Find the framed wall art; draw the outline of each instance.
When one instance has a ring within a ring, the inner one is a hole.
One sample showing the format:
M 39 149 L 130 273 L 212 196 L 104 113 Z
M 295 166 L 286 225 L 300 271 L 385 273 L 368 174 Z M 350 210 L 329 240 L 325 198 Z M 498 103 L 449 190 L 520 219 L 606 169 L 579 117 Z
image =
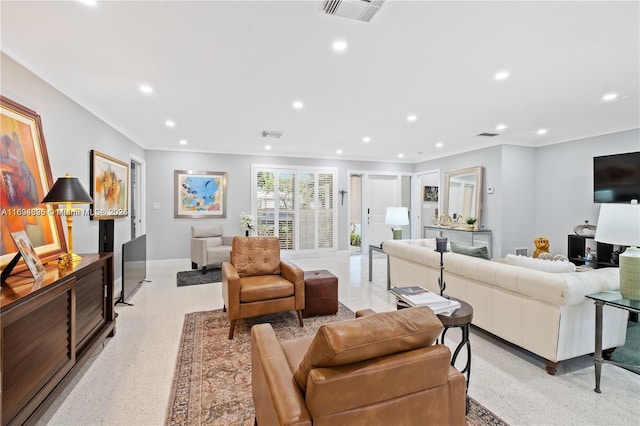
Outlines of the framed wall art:
M 424 202 L 437 202 L 438 200 L 438 186 L 424 186 L 424 194 L 423 198 Z
M 174 187 L 175 195 L 174 218 L 226 218 L 226 192 L 227 172 L 181 170 L 174 170 Z
M 128 216 L 129 167 L 126 163 L 92 149 L 91 154 L 91 195 L 94 201 L 91 208 L 91 219 L 96 220 L 111 219 Z
M 3 269 L 18 252 L 11 233 L 24 231 L 40 260 L 45 263 L 55 259 L 67 251 L 61 217 L 57 215 L 41 201 L 53 185 L 53 181 L 42 128 L 40 116 L 36 112 L 0 95 L 0 211 L 1 215 L 0 244 L 0 265 Z M 16 272 L 27 268 L 23 261 L 16 266 Z

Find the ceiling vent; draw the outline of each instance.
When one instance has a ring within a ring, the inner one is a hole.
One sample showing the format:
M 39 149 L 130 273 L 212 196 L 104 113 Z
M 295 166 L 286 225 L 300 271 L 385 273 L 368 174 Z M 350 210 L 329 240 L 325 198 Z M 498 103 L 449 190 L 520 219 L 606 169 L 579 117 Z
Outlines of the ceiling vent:
M 283 132 L 281 131 L 273 131 L 265 130 L 261 132 L 262 137 L 275 138 L 281 138 L 283 134 Z
M 385 0 L 325 0 L 322 9 L 325 14 L 345 17 L 346 18 L 354 19 L 366 22 L 370 22 L 370 21 L 382 6 Z
M 475 136 L 488 137 L 494 137 L 499 135 L 500 134 L 484 132 L 477 135 Z

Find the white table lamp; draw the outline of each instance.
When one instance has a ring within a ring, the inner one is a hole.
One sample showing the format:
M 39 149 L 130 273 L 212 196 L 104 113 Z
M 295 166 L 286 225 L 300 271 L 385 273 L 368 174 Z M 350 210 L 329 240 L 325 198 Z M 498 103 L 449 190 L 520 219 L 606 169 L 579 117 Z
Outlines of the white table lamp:
M 393 235 L 394 240 L 402 239 L 402 231 L 401 226 L 409 225 L 408 207 L 387 207 L 386 211 L 385 220 L 385 224 L 390 225 L 392 229 Z
M 619 257 L 620 293 L 624 298 L 632 300 L 640 300 L 640 248 L 640 206 L 637 200 L 632 200 L 631 204 L 619 204 L 607 203 L 601 205 L 595 237 L 596 241 L 624 246 L 629 246 Z

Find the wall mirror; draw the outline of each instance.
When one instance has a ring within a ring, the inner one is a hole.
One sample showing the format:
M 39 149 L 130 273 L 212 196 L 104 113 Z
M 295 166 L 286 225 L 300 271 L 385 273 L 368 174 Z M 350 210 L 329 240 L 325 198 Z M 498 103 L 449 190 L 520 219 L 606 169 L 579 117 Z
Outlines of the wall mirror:
M 478 166 L 459 170 L 445 172 L 445 185 L 443 209 L 443 213 L 448 215 L 453 220 L 462 217 L 463 224 L 465 219 L 471 217 L 477 218 L 477 224 L 480 225 L 481 207 L 482 175 L 482 166 Z

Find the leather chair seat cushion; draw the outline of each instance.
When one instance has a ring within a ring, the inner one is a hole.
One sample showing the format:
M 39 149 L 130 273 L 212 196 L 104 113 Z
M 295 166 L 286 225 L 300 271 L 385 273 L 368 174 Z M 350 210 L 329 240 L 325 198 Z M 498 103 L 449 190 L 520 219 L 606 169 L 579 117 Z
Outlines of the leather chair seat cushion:
M 213 225 L 209 226 L 191 226 L 191 236 L 194 238 L 221 237 L 222 235 L 222 229 L 221 225 Z
M 231 261 L 240 277 L 256 276 L 263 275 L 280 275 L 280 252 L 279 239 L 276 237 L 235 237 L 233 241 L 231 255 Z
M 301 389 L 305 392 L 309 373 L 312 369 L 320 367 L 329 367 L 349 364 L 433 345 L 443 328 L 442 323 L 428 307 L 414 307 L 397 311 L 378 313 L 351 320 L 322 325 L 316 334 L 298 368 L 294 374 L 295 379 Z
M 293 283 L 278 275 L 262 275 L 260 276 L 253 276 L 245 277 L 240 280 L 240 302 L 243 303 L 257 302 L 261 301 L 284 298 L 294 296 L 295 290 Z

